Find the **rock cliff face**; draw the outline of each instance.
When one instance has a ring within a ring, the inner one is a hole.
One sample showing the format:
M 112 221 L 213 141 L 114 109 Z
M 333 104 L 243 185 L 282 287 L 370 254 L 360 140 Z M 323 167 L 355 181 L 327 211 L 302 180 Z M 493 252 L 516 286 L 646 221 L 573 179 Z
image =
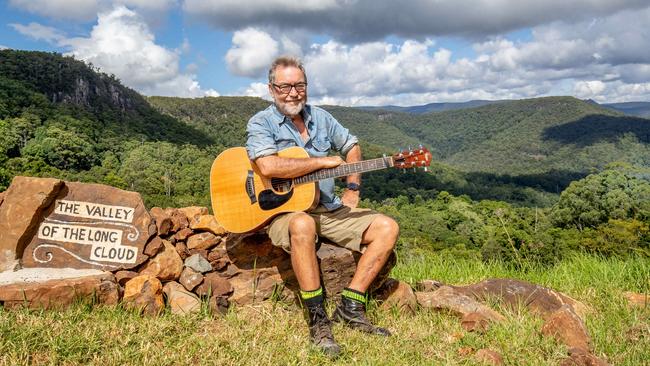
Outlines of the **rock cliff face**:
M 116 109 L 125 112 L 133 110 L 138 102 L 142 103 L 141 97 L 133 93 L 129 93 L 125 88 L 114 83 L 109 80 L 90 80 L 79 76 L 75 81 L 73 89 L 69 91 L 55 91 L 48 93 L 48 98 L 54 103 L 62 103 L 71 104 L 84 107 L 92 110 L 97 100 L 103 100 L 107 102 Z
M 0 74 L 10 79 L 18 80 L 46 96 L 51 102 L 75 105 L 94 112 L 118 111 L 125 112 L 136 111 L 140 108 L 146 108 L 147 103 L 143 97 L 136 92 L 124 86 L 113 76 L 102 73 L 97 69 L 71 57 L 66 57 L 53 53 L 12 50 L 0 50 Z

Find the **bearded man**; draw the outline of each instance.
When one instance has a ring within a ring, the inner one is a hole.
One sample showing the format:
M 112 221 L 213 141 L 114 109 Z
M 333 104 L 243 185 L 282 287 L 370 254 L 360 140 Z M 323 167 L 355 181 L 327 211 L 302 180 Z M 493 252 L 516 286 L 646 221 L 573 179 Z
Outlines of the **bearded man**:
M 309 212 L 294 212 L 278 216 L 269 225 L 267 231 L 274 245 L 279 246 L 291 254 L 291 262 L 301 290 L 300 297 L 306 309 L 311 341 L 329 356 L 337 356 L 341 351 L 332 334 L 331 323 L 324 306 L 324 298 L 316 252 L 316 243 L 319 236 L 326 238 L 338 245 L 362 253 L 352 280 L 342 293 L 340 302 L 333 313 L 333 320 L 364 332 L 388 337 L 391 333 L 386 329 L 375 326 L 366 318 L 367 290 L 386 262 L 392 252 L 399 233 L 399 227 L 393 219 L 368 209 L 358 208 L 361 182 L 359 173 L 346 176 L 347 188 L 340 199 L 334 194 L 334 179 L 327 179 L 319 182 L 320 196 L 318 207 Z M 346 163 L 361 161 L 361 151 L 357 139 L 330 114 L 321 108 L 307 104 L 307 78 L 304 67 L 298 58 L 283 56 L 275 60 L 270 67 L 268 89 L 275 103 L 251 118 L 247 126 L 247 150 L 249 158 L 256 164 L 262 174 L 268 177 L 287 178 L 298 177 L 320 169 L 335 167 L 345 162 L 340 156 L 329 156 L 330 151 L 336 151 L 345 157 Z M 310 158 L 290 158 L 277 156 L 277 152 L 292 146 L 303 147 L 309 154 Z

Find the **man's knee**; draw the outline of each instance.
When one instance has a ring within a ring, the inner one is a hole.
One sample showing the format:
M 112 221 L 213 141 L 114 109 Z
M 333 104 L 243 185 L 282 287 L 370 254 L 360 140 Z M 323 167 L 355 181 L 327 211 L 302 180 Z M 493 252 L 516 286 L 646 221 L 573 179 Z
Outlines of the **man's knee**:
M 389 239 L 387 240 L 380 241 L 386 246 L 385 250 L 392 250 L 399 235 L 399 226 L 397 222 L 393 219 L 387 216 L 383 215 L 379 215 L 373 222 L 371 225 L 374 231 L 372 237 L 377 238 Z
M 298 238 L 302 239 L 300 245 L 304 241 L 311 242 L 309 243 L 313 244 L 316 233 L 316 227 L 314 219 L 309 215 L 303 212 L 293 215 L 289 222 L 289 233 L 292 238 Z M 294 242 L 292 239 L 292 246 Z

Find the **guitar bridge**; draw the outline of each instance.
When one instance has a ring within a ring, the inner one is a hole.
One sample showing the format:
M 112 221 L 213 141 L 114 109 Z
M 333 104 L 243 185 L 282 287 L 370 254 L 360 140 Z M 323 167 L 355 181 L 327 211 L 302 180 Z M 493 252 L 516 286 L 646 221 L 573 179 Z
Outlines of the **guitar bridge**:
M 251 202 L 251 205 L 256 203 L 257 202 L 257 198 L 255 192 L 254 177 L 254 173 L 252 170 L 248 170 L 247 179 L 246 177 L 245 185 L 245 189 L 248 196 Z

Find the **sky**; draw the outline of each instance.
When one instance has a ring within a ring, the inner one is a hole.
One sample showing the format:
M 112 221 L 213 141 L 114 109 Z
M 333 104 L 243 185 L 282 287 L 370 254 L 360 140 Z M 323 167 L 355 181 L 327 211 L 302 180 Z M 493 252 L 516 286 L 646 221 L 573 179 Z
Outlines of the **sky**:
M 275 57 L 286 54 L 299 56 L 306 66 L 310 103 L 352 106 L 390 105 L 410 106 L 438 102 L 461 102 L 479 99 L 489 100 L 518 99 L 556 95 L 567 95 L 604 102 L 650 101 L 650 0 L 300 0 L 3 0 L 0 4 L 0 48 L 58 52 L 92 64 L 103 72 L 117 76 L 124 84 L 146 95 L 190 97 L 238 95 L 258 96 L 268 99 L 267 79 L 268 67 Z

